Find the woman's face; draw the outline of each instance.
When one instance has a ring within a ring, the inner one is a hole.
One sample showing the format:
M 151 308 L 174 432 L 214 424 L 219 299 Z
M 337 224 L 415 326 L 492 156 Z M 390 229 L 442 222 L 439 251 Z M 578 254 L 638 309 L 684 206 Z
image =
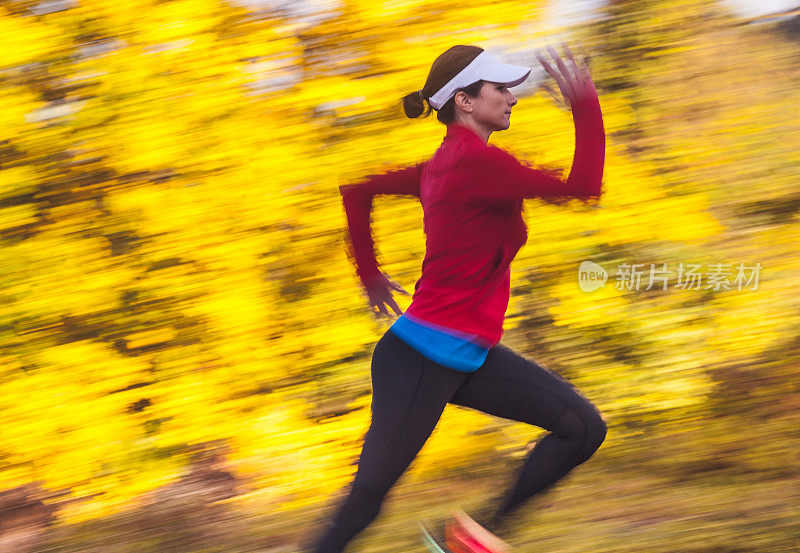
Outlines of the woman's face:
M 505 130 L 509 128 L 511 111 L 517 100 L 513 93 L 502 83 L 485 82 L 477 98 L 472 98 L 473 106 L 472 117 L 474 122 L 490 132 L 497 130 Z

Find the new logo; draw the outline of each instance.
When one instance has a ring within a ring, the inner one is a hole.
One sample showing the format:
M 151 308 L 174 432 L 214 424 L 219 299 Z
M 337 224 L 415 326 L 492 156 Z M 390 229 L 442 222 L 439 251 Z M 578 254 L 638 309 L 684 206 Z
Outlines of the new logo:
M 580 289 L 584 292 L 591 292 L 604 286 L 608 278 L 608 273 L 603 267 L 592 261 L 587 260 L 581 263 L 578 270 L 578 281 Z

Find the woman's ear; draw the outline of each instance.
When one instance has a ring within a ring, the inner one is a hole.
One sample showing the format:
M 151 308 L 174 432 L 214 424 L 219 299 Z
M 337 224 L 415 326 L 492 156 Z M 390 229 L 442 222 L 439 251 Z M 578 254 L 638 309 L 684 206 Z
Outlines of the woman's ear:
M 458 91 L 454 97 L 455 106 L 466 112 L 469 113 L 473 112 L 474 107 L 470 97 L 463 91 Z

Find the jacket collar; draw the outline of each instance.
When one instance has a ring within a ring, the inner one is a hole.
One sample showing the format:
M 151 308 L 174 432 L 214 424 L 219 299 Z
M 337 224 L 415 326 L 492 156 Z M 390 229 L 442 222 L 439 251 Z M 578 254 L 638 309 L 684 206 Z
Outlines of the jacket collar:
M 452 123 L 447 126 L 447 132 L 443 140 L 468 141 L 473 141 L 481 145 L 486 145 L 478 134 L 470 127 L 457 123 Z

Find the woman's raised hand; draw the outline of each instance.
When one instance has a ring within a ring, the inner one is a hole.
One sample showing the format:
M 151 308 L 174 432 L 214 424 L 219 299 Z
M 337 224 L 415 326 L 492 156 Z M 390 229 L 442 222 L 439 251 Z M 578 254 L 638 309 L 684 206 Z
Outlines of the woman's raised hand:
M 556 82 L 563 96 L 569 105 L 573 106 L 585 100 L 597 97 L 597 93 L 586 64 L 577 62 L 566 44 L 562 45 L 568 60 L 562 59 L 553 47 L 548 47 L 547 51 L 554 62 L 555 67 L 548 62 L 540 52 L 536 54 L 537 59 L 546 71 Z
M 379 317 L 382 315 L 388 317 L 392 317 L 386 308 L 389 307 L 394 311 L 397 316 L 401 315 L 402 311 L 392 296 L 392 290 L 405 295 L 411 295 L 406 291 L 400 285 L 392 280 L 384 273 L 380 273 L 370 278 L 364 285 L 368 300 L 374 314 Z

